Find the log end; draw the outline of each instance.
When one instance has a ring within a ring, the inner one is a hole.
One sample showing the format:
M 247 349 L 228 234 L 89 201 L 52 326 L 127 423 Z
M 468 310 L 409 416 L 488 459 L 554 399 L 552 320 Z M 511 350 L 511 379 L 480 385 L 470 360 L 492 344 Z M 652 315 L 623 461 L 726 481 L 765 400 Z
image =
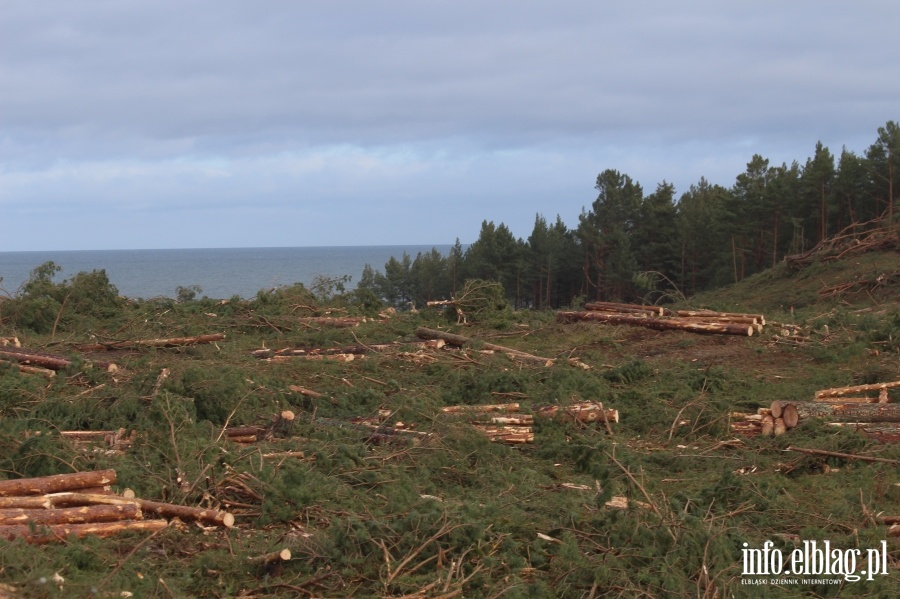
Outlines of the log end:
M 227 528 L 232 528 L 234 525 L 235 519 L 233 514 L 226 512 L 222 517 L 221 521 L 223 526 Z M 287 556 L 289 557 L 284 559 L 290 559 L 290 555 Z M 289 550 L 285 550 L 289 552 L 290 554 Z

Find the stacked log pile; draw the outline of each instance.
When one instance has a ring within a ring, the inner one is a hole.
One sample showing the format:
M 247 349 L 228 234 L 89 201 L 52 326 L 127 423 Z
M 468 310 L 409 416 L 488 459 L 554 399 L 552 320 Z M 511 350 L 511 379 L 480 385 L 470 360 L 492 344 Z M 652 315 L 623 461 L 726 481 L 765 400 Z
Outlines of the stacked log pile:
M 751 336 L 756 332 L 761 332 L 765 322 L 765 316 L 756 314 L 717 312 L 709 310 L 679 311 L 672 313 L 656 306 L 645 306 L 630 304 L 619 304 L 604 302 L 586 303 L 584 311 L 561 311 L 557 313 L 557 321 L 562 323 L 585 322 L 597 322 L 616 325 L 639 326 L 656 330 L 680 330 L 703 334 L 721 334 Z
M 900 403 L 890 403 L 889 389 L 900 388 L 900 381 L 817 390 L 812 401 L 774 400 L 769 408 L 760 408 L 757 414 L 733 414 L 732 431 L 747 436 L 784 434 L 805 420 L 820 419 L 825 421 L 831 426 L 849 428 L 859 431 L 867 437 L 883 442 L 900 442 Z
M 64 540 L 71 535 L 76 537 L 95 536 L 105 537 L 131 531 L 157 531 L 169 527 L 169 520 L 176 519 L 229 528 L 234 525 L 234 517 L 229 512 L 152 501 L 131 497 L 94 492 L 117 482 L 114 469 L 21 479 L 0 481 L 0 538 L 8 540 L 23 538 L 30 543 L 41 544 Z M 149 513 L 157 518 L 145 518 Z
M 442 407 L 442 413 L 448 414 L 468 416 L 472 425 L 491 440 L 489 441 L 513 445 L 534 443 L 534 432 L 533 428 L 535 417 L 549 419 L 563 419 L 586 424 L 604 423 L 608 427 L 610 423 L 618 423 L 619 415 L 617 410 L 604 408 L 601 402 L 582 402 L 564 406 L 554 405 L 538 407 L 533 414 L 520 413 L 520 403 L 480 405 L 464 405 Z

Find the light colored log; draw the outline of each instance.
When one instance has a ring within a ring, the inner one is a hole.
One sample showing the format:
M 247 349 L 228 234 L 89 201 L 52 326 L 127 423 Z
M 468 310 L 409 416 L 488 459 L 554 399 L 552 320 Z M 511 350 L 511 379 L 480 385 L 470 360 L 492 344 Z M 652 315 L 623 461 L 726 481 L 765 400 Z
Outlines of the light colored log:
M 768 416 L 763 418 L 760 434 L 765 437 L 773 436 L 774 434 L 775 420 L 772 416 Z
M 618 410 L 604 408 L 603 404 L 599 402 L 583 402 L 565 406 L 547 406 L 538 408 L 537 415 L 544 418 L 555 418 L 559 417 L 568 418 L 586 423 L 602 422 L 607 421 L 617 423 L 619 422 L 619 415 Z
M 900 387 L 900 381 L 889 382 L 861 385 L 827 389 L 816 391 L 815 398 L 836 397 L 858 393 L 863 393 L 871 391 L 880 391 Z
M 774 424 L 773 431 L 775 436 L 781 436 L 786 432 L 787 428 L 785 425 L 785 422 L 783 418 L 778 418 L 774 420 Z
M 835 396 L 833 397 L 818 397 L 813 399 L 813 401 L 823 403 L 879 403 L 878 398 L 872 397 L 851 397 Z
M 292 556 L 292 553 L 288 547 L 280 550 L 262 555 L 248 558 L 251 563 L 262 565 L 269 565 L 290 560 Z
M 40 477 L 0 481 L 0 496 L 25 495 L 39 495 L 82 488 L 115 484 L 116 480 L 116 474 L 114 470 L 98 470 L 100 471 L 80 472 Z
M 64 541 L 71 536 L 78 538 L 93 536 L 104 538 L 128 532 L 155 532 L 167 528 L 169 523 L 165 520 L 129 520 L 118 522 L 75 524 L 67 524 L 40 526 L 36 530 L 26 525 L 18 525 L 0 526 L 0 538 L 10 540 L 17 538 L 23 538 L 28 542 L 34 544 L 44 544 Z
M 12 360 L 24 365 L 36 365 L 48 369 L 56 371 L 65 369 L 72 365 L 72 360 L 66 356 L 17 348 L 0 349 L 0 358 L 4 358 L 8 360 Z M 108 362 L 91 362 L 89 361 L 84 364 L 88 367 L 95 366 L 113 373 L 118 369 L 116 365 Z
M 8 497 L 0 497 L 0 509 L 20 508 L 23 509 L 50 509 L 52 506 L 51 502 L 44 496 L 10 496 Z
M 288 389 L 292 392 L 298 393 L 302 395 L 314 398 L 321 398 L 325 397 L 324 394 L 298 386 L 294 385 L 290 385 Z

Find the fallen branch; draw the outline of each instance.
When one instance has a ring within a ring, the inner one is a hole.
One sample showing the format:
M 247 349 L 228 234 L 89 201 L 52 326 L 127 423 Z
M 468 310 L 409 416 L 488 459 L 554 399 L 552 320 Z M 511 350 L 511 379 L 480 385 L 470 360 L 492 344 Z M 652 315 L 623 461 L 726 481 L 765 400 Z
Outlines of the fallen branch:
M 54 371 L 63 370 L 70 367 L 73 363 L 72 359 L 62 355 L 15 348 L 0 349 L 0 358 L 10 359 L 25 365 L 37 365 Z M 115 372 L 118 368 L 115 364 L 106 362 L 93 362 L 87 361 L 85 366 L 90 367 L 96 366 L 110 372 Z
M 857 393 L 863 393 L 871 391 L 880 391 L 900 387 L 900 381 L 860 385 L 826 389 L 815 392 L 815 398 L 837 397 Z
M 801 448 L 790 446 L 785 451 L 793 451 L 813 455 L 817 455 L 829 457 L 836 457 L 871 462 L 875 462 L 895 464 L 900 464 L 900 460 L 852 454 L 815 449 Z
M 753 325 L 745 325 L 725 323 L 710 323 L 686 322 L 676 318 L 644 318 L 625 315 L 606 314 L 598 312 L 582 311 L 562 311 L 557 313 L 557 321 L 561 323 L 588 321 L 619 325 L 639 326 L 656 330 L 681 330 L 689 332 L 704 334 L 725 334 L 745 336 L 752 336 L 754 331 Z

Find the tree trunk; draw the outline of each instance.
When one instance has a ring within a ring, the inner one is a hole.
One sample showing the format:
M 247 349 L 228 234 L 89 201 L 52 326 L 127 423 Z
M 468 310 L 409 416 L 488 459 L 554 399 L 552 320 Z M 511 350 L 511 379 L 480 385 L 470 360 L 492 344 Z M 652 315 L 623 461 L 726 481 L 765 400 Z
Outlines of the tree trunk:
M 723 323 L 700 323 L 680 321 L 676 319 L 644 318 L 622 315 L 607 315 L 595 312 L 558 312 L 557 317 L 558 322 L 592 321 L 623 325 L 640 326 L 657 330 L 681 330 L 695 333 L 708 334 L 726 334 L 748 336 L 753 336 L 753 327 L 749 325 L 743 325 Z
M 473 342 L 477 343 L 481 348 L 493 351 L 504 353 L 514 359 L 523 361 L 543 366 L 550 366 L 554 363 L 553 359 L 541 357 L 530 354 L 517 350 L 498 345 L 480 341 L 470 338 L 424 327 L 420 327 L 416 329 L 416 336 L 425 339 L 441 339 L 450 344 L 461 347 L 468 343 Z
M 43 526 L 36 529 L 26 525 L 20 525 L 0 526 L 0 538 L 10 540 L 17 538 L 23 538 L 28 542 L 34 544 L 44 544 L 64 541 L 70 536 L 81 538 L 89 536 L 107 537 L 131 531 L 154 532 L 167 528 L 169 523 L 165 520 L 131 520 L 119 522 L 76 524 L 68 524 Z
M 73 524 L 95 522 L 107 522 L 136 519 L 141 519 L 142 515 L 140 507 L 134 501 L 125 504 L 115 505 L 96 505 L 55 509 L 37 509 L 15 508 L 0 509 L 0 525 L 26 525 L 30 523 L 38 525 Z
M 115 470 L 99 470 L 101 471 L 81 472 L 41 477 L 0 481 L 0 496 L 27 495 L 40 495 L 62 491 L 67 491 L 106 485 L 115 484 L 116 480 Z
M 132 349 L 144 347 L 155 347 L 168 348 L 212 343 L 217 341 L 221 341 L 225 339 L 225 334 L 211 334 L 189 337 L 137 340 L 131 340 L 115 342 L 75 345 L 81 351 L 107 351 L 123 349 Z
M 521 444 L 532 443 L 534 440 L 533 428 L 524 426 L 502 426 L 480 425 L 476 424 L 474 427 L 489 438 L 491 442 L 499 442 L 509 444 Z
M 0 357 L 14 360 L 21 364 L 28 365 L 34 364 L 55 371 L 62 370 L 72 365 L 72 360 L 66 356 L 42 352 L 38 352 L 24 349 L 6 348 L 0 350 Z M 106 362 L 86 362 L 88 367 L 93 366 L 112 372 L 117 371 L 117 365 Z
M 775 414 L 777 410 L 781 410 L 783 416 L 789 405 L 796 409 L 798 421 L 816 418 L 838 422 L 900 422 L 900 404 L 857 403 L 835 404 L 834 403 L 781 401 L 776 400 L 772 405 L 772 413 Z

